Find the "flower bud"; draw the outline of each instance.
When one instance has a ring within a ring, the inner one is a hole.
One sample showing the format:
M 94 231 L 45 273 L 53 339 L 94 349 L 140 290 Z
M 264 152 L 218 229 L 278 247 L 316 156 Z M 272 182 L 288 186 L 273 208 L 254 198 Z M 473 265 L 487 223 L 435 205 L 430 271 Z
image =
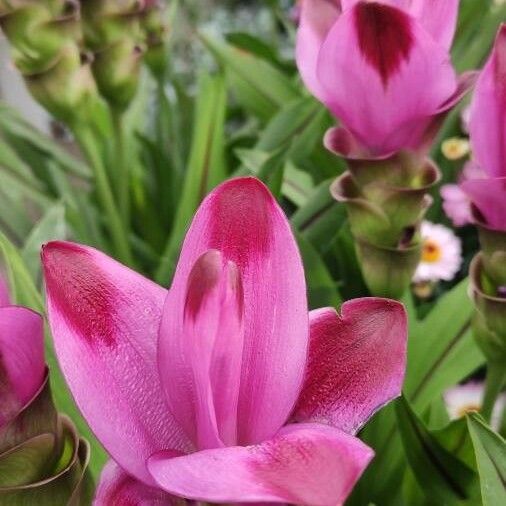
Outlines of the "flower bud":
M 75 45 L 70 44 L 62 48 L 57 61 L 52 67 L 41 73 L 27 76 L 26 80 L 28 88 L 37 101 L 43 105 L 49 112 L 62 121 L 70 122 L 80 112 L 85 113 L 97 95 L 96 85 L 91 72 L 89 63 L 82 60 L 80 52 Z
M 1 26 L 11 45 L 13 60 L 16 66 L 24 76 L 43 72 L 53 65 L 58 58 L 62 47 L 72 41 L 80 40 L 79 15 L 79 6 L 73 2 L 66 2 L 60 5 L 59 11 L 53 8 L 45 2 L 31 2 L 26 6 L 16 9 L 5 15 L 0 20 Z
M 145 43 L 147 48 L 144 59 L 148 67 L 154 76 L 161 79 L 165 74 L 167 67 L 167 61 L 168 59 L 166 42 L 169 31 L 169 27 L 166 19 L 167 15 L 165 2 L 153 0 L 146 0 L 145 5 L 141 19 L 141 28 L 143 31 Z
M 95 53 L 95 57 L 92 68 L 100 93 L 112 106 L 121 110 L 126 109 L 129 104 L 134 97 L 138 87 L 140 76 L 140 67 L 142 59 L 143 49 L 133 41 L 129 39 L 123 39 L 111 45 L 105 50 Z

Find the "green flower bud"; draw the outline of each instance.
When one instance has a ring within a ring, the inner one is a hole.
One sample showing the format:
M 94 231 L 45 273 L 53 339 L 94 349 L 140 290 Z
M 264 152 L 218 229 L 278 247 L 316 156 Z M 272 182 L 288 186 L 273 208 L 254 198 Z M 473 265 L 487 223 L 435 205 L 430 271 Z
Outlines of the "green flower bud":
M 121 110 L 126 109 L 135 95 L 138 87 L 140 76 L 140 68 L 143 50 L 130 39 L 123 39 L 111 45 L 106 49 L 96 53 L 92 68 L 100 93 L 112 106 Z
M 52 506 L 58 504 L 67 504 L 77 506 L 91 504 L 92 482 L 87 472 L 89 457 L 89 448 L 86 442 L 79 439 L 75 427 L 69 419 L 57 414 L 52 403 L 48 377 L 40 390 L 22 411 L 6 426 L 0 428 L 0 505 L 5 506 L 17 506 L 23 504 L 36 504 L 40 506 Z
M 491 281 L 486 272 L 483 253 L 479 253 L 472 261 L 470 269 L 470 279 L 471 281 L 470 292 L 476 308 L 473 324 L 474 335 L 488 360 L 492 362 L 503 361 L 506 365 L 506 298 L 499 293 L 491 294 Z
M 43 2 L 39 3 L 33 3 L 14 10 L 0 18 L 0 23 L 12 47 L 12 54 L 14 62 L 24 76 L 43 72 L 55 64 L 62 46 L 80 38 L 79 13 L 78 4 L 71 2 L 61 6 L 56 15 L 49 5 Z
M 146 4 L 141 19 L 141 28 L 143 31 L 145 44 L 147 48 L 144 59 L 149 69 L 156 78 L 162 79 L 166 72 L 168 59 L 167 48 L 167 42 L 169 31 L 166 8 L 166 2 L 154 2 Z
M 80 113 L 85 114 L 90 110 L 90 105 L 98 98 L 98 94 L 89 63 L 82 62 L 80 52 L 75 45 L 70 44 L 61 49 L 58 61 L 50 68 L 44 72 L 26 77 L 28 88 L 37 101 L 43 105 L 49 112 L 62 121 L 69 122 Z
M 478 228 L 483 258 L 484 270 L 496 290 L 499 287 L 506 287 L 506 232 L 491 229 L 483 224 L 479 224 Z
M 142 0 L 81 0 L 81 9 L 83 17 L 83 27 L 85 42 L 88 48 L 95 52 L 104 50 L 109 46 L 127 38 L 135 44 L 140 44 L 143 39 L 140 27 L 140 16 L 144 5 Z

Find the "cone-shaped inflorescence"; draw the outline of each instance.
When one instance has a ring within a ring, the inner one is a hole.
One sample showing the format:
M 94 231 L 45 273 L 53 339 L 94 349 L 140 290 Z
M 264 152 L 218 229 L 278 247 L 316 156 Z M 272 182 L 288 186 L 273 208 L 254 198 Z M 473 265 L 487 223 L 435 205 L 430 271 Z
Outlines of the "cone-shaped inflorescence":
M 331 191 L 335 199 L 346 205 L 359 259 L 365 280 L 372 294 L 399 299 L 410 284 L 414 272 L 420 260 L 422 245 L 420 233 L 420 226 L 424 216 L 432 201 L 428 191 L 440 180 L 440 172 L 431 160 L 414 152 L 402 151 L 384 158 L 369 159 L 351 151 L 347 145 L 344 130 L 334 129 L 327 134 L 326 144 L 332 151 L 337 152 L 347 160 L 349 169 L 332 184 Z
M 80 6 L 78 0 L 0 0 L 0 25 L 11 45 L 13 61 L 24 77 L 29 89 L 36 99 L 54 116 L 64 121 L 68 121 L 77 114 L 90 108 L 90 104 L 96 97 L 96 89 L 89 65 L 89 59 L 82 55 L 82 37 L 80 19 Z
M 11 45 L 13 61 L 24 77 L 32 94 L 49 112 L 59 119 L 71 124 L 75 117 L 84 118 L 96 109 L 95 105 L 100 93 L 111 106 L 122 111 L 128 107 L 138 88 L 142 56 L 146 53 L 146 62 L 155 75 L 163 74 L 165 67 L 165 41 L 168 30 L 165 20 L 166 1 L 140 0 L 0 0 L 0 25 Z

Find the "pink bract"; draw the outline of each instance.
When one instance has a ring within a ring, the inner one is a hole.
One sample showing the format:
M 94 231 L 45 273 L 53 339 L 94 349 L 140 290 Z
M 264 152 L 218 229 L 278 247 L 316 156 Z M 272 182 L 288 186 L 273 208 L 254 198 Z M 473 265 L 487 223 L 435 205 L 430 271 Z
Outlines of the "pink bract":
M 369 157 L 384 157 L 402 149 L 425 149 L 428 136 L 433 136 L 438 119 L 456 103 L 473 83 L 468 75 L 457 78 L 451 64 L 449 51 L 455 30 L 459 0 L 386 0 L 373 2 L 353 0 L 302 0 L 301 19 L 297 42 L 297 63 L 303 80 L 310 91 L 327 106 L 361 147 L 359 152 L 367 152 Z
M 483 174 L 483 178 L 469 177 L 461 184 L 461 188 L 472 202 L 477 212 L 475 218 L 484 225 L 497 230 L 506 230 L 506 23 L 499 28 L 493 50 L 478 80 L 470 111 L 470 137 L 475 159 Z
M 46 373 L 43 343 L 43 322 L 41 316 L 26 308 L 10 305 L 8 292 L 6 284 L 0 276 L 0 428 L 8 424 L 35 395 L 42 386 Z

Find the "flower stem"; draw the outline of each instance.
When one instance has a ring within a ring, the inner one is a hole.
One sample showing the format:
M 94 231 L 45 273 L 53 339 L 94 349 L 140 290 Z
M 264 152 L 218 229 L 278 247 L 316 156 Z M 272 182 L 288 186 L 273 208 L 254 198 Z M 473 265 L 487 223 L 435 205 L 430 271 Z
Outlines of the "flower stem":
M 73 132 L 93 171 L 95 180 L 98 197 L 102 208 L 109 222 L 109 228 L 116 253 L 119 260 L 130 266 L 134 264 L 126 229 L 116 206 L 104 164 L 95 142 L 90 132 L 86 128 L 74 127 Z
M 487 373 L 485 391 L 481 414 L 489 422 L 490 422 L 495 403 L 506 381 L 506 365 L 502 362 L 489 362 L 487 366 Z
M 116 182 L 118 186 L 117 191 L 119 212 L 127 229 L 130 222 L 130 170 L 128 158 L 126 155 L 127 144 L 126 139 L 126 134 L 124 124 L 124 116 L 122 112 L 113 108 L 112 113 L 115 133 L 116 153 L 115 161 L 118 165 L 116 170 L 117 178 Z

